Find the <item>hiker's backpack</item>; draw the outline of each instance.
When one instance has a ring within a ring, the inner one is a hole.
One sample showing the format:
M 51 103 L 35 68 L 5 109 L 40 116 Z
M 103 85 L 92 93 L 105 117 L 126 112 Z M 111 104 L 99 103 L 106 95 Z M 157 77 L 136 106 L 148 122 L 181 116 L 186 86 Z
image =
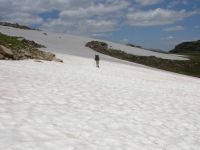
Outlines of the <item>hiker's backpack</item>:
M 95 60 L 98 61 L 99 61 L 99 55 L 95 55 Z

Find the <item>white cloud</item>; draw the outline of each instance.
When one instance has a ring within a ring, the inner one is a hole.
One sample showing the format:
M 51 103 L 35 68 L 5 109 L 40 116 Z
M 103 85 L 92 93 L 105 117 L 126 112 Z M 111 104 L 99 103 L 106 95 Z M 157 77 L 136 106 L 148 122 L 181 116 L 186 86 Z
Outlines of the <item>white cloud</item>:
M 78 27 L 78 31 L 81 33 L 95 33 L 104 32 L 108 32 L 116 30 L 118 24 L 117 22 L 113 20 L 114 21 L 110 20 L 88 20 L 80 22 L 80 23 Z
M 170 8 L 176 7 L 177 5 L 181 6 L 179 5 L 186 5 L 190 3 L 194 3 L 194 4 L 198 1 L 200 0 L 171 0 L 168 5 L 167 7 Z
M 194 28 L 196 29 L 200 29 L 200 26 L 199 25 L 195 25 Z
M 122 38 L 124 39 L 120 40 L 121 43 L 126 44 L 130 41 L 126 38 Z
M 184 30 L 184 27 L 182 26 L 176 26 L 172 27 L 164 28 L 163 31 L 172 32 L 180 31 Z
M 76 21 L 78 20 L 72 20 L 68 22 L 60 18 L 55 20 L 50 20 L 42 25 L 42 29 L 47 30 L 59 32 L 72 33 L 72 34 L 85 35 L 90 35 L 105 34 L 106 32 L 110 32 L 116 30 L 118 26 L 118 22 L 117 22 L 114 20 L 103 20 L 87 19 Z
M 135 0 L 135 2 L 136 2 L 143 6 L 151 5 L 156 4 L 161 2 L 163 0 Z
M 119 3 L 112 3 L 108 5 L 109 4 L 102 4 L 102 3 L 94 5 L 94 4 L 90 6 L 85 8 L 81 7 L 78 9 L 73 9 L 65 10 L 60 13 L 60 17 L 63 18 L 88 18 L 94 16 L 100 16 L 105 15 L 110 13 L 114 13 L 119 11 L 123 9 L 128 7 L 129 3 L 125 1 L 123 1 Z
M 170 41 L 174 41 L 176 38 L 175 37 L 170 35 L 170 36 L 165 37 L 161 38 L 161 40 Z
M 31 25 L 37 25 L 43 23 L 43 19 L 37 16 L 32 15 L 28 13 L 14 13 L 16 14 L 11 14 L 7 15 L 5 19 L 3 20 L 10 22 L 22 24 Z
M 157 9 L 145 11 L 130 11 L 127 15 L 128 24 L 134 26 L 149 26 L 162 25 L 171 24 L 184 19 L 185 18 L 190 16 L 196 13 L 194 12 L 188 12 L 185 10 L 178 11 L 165 9 L 159 8 L 157 8 Z
M 150 26 L 170 24 L 183 19 L 195 13 L 193 12 L 188 12 L 184 10 L 180 11 L 170 10 L 158 8 L 153 10 L 140 10 L 144 7 L 138 7 L 133 4 L 137 3 L 142 6 L 153 5 L 161 2 L 164 0 L 122 0 L 58 0 L 34 0 L 34 2 L 31 0 L 0 0 L 0 20 L 12 22 L 16 22 L 27 25 L 31 25 L 35 24 L 40 26 L 43 29 L 54 31 L 76 33 L 84 33 L 94 34 L 113 31 L 124 25 L 124 24 L 132 26 Z M 45 19 L 40 16 L 41 13 L 46 13 L 54 10 L 58 10 L 58 18 L 52 19 Z
M 61 19 L 52 19 L 54 20 L 49 20 L 46 22 L 45 22 L 41 25 L 41 29 L 44 30 L 59 32 L 63 32 L 66 33 L 70 31 L 73 31 L 76 24 L 73 22 L 68 22 L 64 21 Z
M 125 14 L 124 10 L 128 9 L 130 4 L 129 0 L 83 0 L 34 0 L 34 2 L 31 0 L 0 0 L 0 20 L 12 22 L 17 22 L 21 24 L 30 25 L 36 24 L 40 26 L 40 28 L 53 31 L 63 32 L 80 33 L 84 33 L 89 32 L 87 33 L 107 32 L 115 30 L 120 23 L 119 22 Z M 47 19 L 43 20 L 39 13 L 50 12 L 54 10 L 58 10 L 59 13 L 58 18 L 52 19 Z
M 176 38 L 173 36 L 169 36 L 165 39 L 172 40 Z

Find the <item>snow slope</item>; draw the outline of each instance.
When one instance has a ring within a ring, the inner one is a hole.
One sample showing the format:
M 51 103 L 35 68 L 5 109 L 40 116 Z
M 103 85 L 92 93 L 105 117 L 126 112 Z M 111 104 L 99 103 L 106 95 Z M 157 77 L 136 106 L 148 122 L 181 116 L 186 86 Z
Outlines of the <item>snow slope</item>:
M 84 49 L 84 54 L 80 52 L 80 45 L 79 50 L 66 54 L 61 54 L 57 53 L 58 57 L 64 60 L 64 63 L 48 62 L 39 63 L 32 60 L 16 61 L 0 61 L 0 150 L 106 150 L 200 150 L 200 82 L 199 78 L 190 77 L 148 68 L 103 60 L 100 64 L 101 69 L 97 69 L 92 58 L 73 56 L 74 55 L 82 55 L 86 56 L 85 52 L 90 52 L 90 50 Z M 54 45 L 53 41 L 44 40 L 45 45 L 53 46 L 48 48 L 53 49 L 60 46 L 61 50 L 65 45 Z M 24 30 L 25 35 L 39 40 L 40 37 L 33 34 L 28 35 Z M 81 43 L 74 42 L 74 48 Z M 7 32 L 14 34 L 9 30 Z M 72 44 L 73 42 L 67 42 Z
M 33 40 L 37 42 L 46 46 L 50 50 L 55 52 L 59 52 L 78 56 L 90 57 L 88 58 L 94 57 L 94 52 L 90 49 L 86 47 L 85 46 L 86 43 L 97 39 L 93 39 L 84 37 L 72 36 L 74 35 L 59 34 L 48 32 L 37 31 L 29 30 L 23 30 L 9 27 L 1 26 L 0 27 L 0 32 L 11 35 L 24 37 L 30 40 Z M 187 58 L 182 57 L 178 55 L 171 54 L 167 54 L 150 51 L 138 48 L 135 48 L 128 46 L 105 41 L 107 43 L 113 48 L 117 49 L 122 50 L 128 53 L 140 56 L 154 56 L 159 57 L 164 59 L 181 60 L 187 60 Z M 103 59 L 109 59 L 109 60 L 113 59 L 107 56 L 102 55 Z M 47 32 L 47 35 L 42 34 Z

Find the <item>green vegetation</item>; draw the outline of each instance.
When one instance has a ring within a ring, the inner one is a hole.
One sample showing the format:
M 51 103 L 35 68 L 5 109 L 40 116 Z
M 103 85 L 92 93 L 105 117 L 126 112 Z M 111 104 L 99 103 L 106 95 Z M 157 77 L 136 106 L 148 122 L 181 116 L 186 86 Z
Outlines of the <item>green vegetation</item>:
M 200 53 L 200 40 L 196 41 L 188 42 L 184 42 L 182 43 L 177 45 L 174 49 L 169 52 L 172 53 L 183 53 L 187 54 Z
M 185 61 L 171 60 L 166 59 L 158 58 L 154 56 L 138 56 L 126 53 L 124 51 L 113 49 L 108 48 L 108 47 L 107 43 L 96 41 L 92 41 L 88 43 L 87 42 L 86 46 L 98 52 L 117 58 L 133 62 L 156 68 L 169 71 L 187 75 L 198 77 L 200 77 L 200 54 L 197 56 L 189 55 L 190 60 Z
M 0 45 L 2 45 L 8 48 L 15 49 L 15 50 L 22 49 L 26 48 L 28 46 L 30 45 L 27 45 L 18 40 L 18 38 L 17 37 L 13 37 L 5 35 L 1 33 L 0 34 Z
M 38 44 L 33 41 L 29 41 L 23 38 L 10 36 L 0 33 L 0 45 L 2 45 L 6 47 L 17 51 L 18 50 L 25 49 L 40 48 L 45 47 L 42 45 Z
M 189 66 L 191 67 L 185 68 L 185 72 L 189 73 L 189 75 L 193 75 L 196 76 L 196 74 L 199 78 L 200 70 L 200 40 L 196 40 L 198 41 L 184 42 L 179 44 L 172 50 L 169 52 L 172 53 L 184 55 L 187 55 L 190 59 L 190 61 L 189 61 L 191 65 Z

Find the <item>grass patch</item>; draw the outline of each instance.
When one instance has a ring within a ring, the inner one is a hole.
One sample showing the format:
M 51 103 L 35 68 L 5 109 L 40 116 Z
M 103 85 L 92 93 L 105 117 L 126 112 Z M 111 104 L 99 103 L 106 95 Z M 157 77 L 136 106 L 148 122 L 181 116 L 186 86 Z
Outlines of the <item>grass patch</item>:
M 2 45 L 13 50 L 29 49 L 38 48 L 44 48 L 45 46 L 38 44 L 33 41 L 29 41 L 23 38 L 18 37 L 10 36 L 0 33 L 0 45 Z
M 25 49 L 25 48 L 30 46 L 28 45 L 27 45 L 24 43 L 20 41 L 19 41 L 17 37 L 13 37 L 5 35 L 1 33 L 0 34 L 0 45 L 3 45 L 8 48 L 17 50 L 21 49 Z

